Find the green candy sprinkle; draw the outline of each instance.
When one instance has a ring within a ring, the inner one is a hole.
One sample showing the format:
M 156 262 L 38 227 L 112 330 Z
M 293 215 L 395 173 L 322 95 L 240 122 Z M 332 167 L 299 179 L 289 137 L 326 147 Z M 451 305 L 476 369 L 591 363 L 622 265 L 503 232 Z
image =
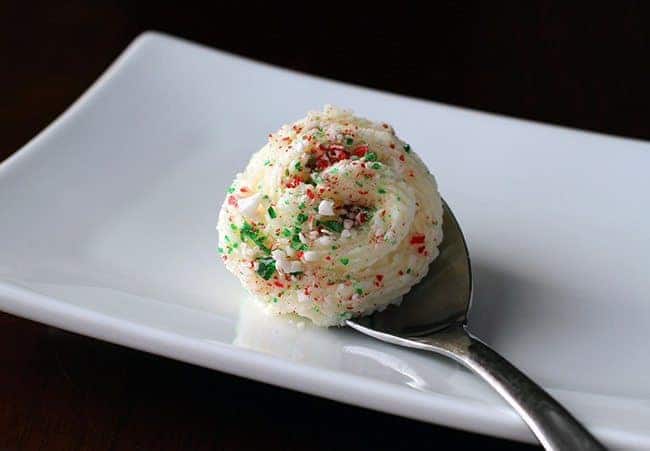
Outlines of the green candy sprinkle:
M 244 222 L 241 228 L 240 233 L 240 237 L 242 241 L 249 240 L 255 244 L 266 254 L 270 254 L 270 249 L 264 245 L 264 241 L 267 240 L 265 236 L 253 228 L 248 222 Z
M 332 220 L 328 220 L 330 221 L 317 221 L 317 225 L 323 226 L 324 227 L 332 232 L 341 233 L 343 229 L 344 228 L 342 223 Z
M 303 251 L 308 249 L 308 246 L 300 241 L 300 238 L 298 234 L 296 234 L 292 236 L 292 237 L 290 245 L 293 249 L 299 251 Z
M 272 277 L 276 270 L 275 264 L 275 260 L 272 258 L 263 258 L 258 260 L 258 267 L 257 272 L 263 279 L 268 280 Z
M 294 250 L 301 251 L 303 251 L 308 250 L 308 246 L 305 244 L 298 241 L 299 242 L 292 241 L 291 246 Z

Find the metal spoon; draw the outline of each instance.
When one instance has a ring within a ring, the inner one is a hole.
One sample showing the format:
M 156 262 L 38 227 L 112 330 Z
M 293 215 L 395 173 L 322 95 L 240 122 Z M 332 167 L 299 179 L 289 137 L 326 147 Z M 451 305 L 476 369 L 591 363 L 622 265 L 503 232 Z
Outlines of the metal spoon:
M 440 254 L 431 265 L 427 276 L 406 295 L 400 307 L 392 307 L 367 317 L 347 321 L 348 326 L 367 335 L 392 344 L 438 353 L 454 359 L 476 373 L 498 392 L 519 414 L 546 450 L 601 450 L 605 449 L 568 411 L 539 386 L 497 353 L 467 331 L 467 315 L 471 305 L 472 277 L 468 250 L 461 230 L 449 207 L 444 203 L 443 229 L 444 238 L 440 248 Z

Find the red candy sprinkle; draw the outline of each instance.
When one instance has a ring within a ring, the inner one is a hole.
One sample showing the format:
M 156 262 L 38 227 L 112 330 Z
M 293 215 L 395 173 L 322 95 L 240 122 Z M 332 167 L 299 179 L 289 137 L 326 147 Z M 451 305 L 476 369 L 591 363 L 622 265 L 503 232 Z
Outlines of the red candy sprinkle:
M 231 196 L 228 197 L 228 204 L 232 206 L 237 207 L 237 199 L 236 197 L 231 195 Z
M 368 151 L 368 146 L 366 145 L 358 145 L 353 151 L 354 155 L 358 156 L 359 157 L 363 157 Z
M 303 180 L 299 177 L 295 176 L 293 179 L 286 183 L 286 186 L 289 188 L 294 188 L 303 183 Z
M 341 161 L 347 159 L 350 157 L 349 153 L 344 150 L 340 149 L 332 149 L 332 147 L 328 153 L 328 154 L 331 160 L 335 162 Z
M 424 243 L 425 239 L 425 235 L 421 234 L 416 234 L 411 237 L 410 244 L 420 244 Z

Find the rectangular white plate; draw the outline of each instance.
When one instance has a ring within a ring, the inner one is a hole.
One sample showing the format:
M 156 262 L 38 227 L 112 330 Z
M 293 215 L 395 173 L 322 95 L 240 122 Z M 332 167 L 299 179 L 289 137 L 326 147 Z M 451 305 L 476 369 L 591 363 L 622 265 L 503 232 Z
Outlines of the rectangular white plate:
M 284 321 L 261 319 L 233 276 L 228 274 L 217 258 L 215 225 L 218 206 L 233 176 L 274 129 L 328 103 L 351 108 L 359 114 L 391 123 L 428 164 L 465 230 L 475 265 L 476 288 L 471 329 L 547 388 L 611 447 L 650 449 L 650 144 L 504 118 L 369 90 L 270 67 L 150 32 L 137 39 L 99 81 L 51 126 L 0 166 L 0 307 L 7 312 L 127 346 L 313 394 L 426 421 L 514 439 L 532 440 L 531 435 L 514 413 L 480 381 L 446 359 L 391 347 L 345 330 L 300 329 Z

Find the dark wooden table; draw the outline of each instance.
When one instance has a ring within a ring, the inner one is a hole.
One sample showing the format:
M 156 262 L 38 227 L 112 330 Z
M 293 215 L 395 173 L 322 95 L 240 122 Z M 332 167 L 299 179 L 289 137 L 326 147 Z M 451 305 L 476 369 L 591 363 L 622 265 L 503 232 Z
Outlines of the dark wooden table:
M 559 124 L 644 139 L 650 139 L 650 13 L 647 2 L 611 2 L 607 5 L 544 2 L 437 3 L 433 12 L 417 11 L 404 2 L 395 7 L 376 5 L 372 10 L 321 6 L 317 13 L 278 3 L 261 13 L 247 4 L 237 7 L 160 4 L 152 2 L 22 2 L 0 2 L 0 161 L 18 149 L 75 100 L 137 34 L 146 29 L 161 30 L 230 51 L 299 70 L 433 100 Z M 104 343 L 0 313 L 0 449 L 92 450 L 127 449 L 357 449 L 449 449 L 526 449 L 524 445 L 448 429 L 335 403 Z

